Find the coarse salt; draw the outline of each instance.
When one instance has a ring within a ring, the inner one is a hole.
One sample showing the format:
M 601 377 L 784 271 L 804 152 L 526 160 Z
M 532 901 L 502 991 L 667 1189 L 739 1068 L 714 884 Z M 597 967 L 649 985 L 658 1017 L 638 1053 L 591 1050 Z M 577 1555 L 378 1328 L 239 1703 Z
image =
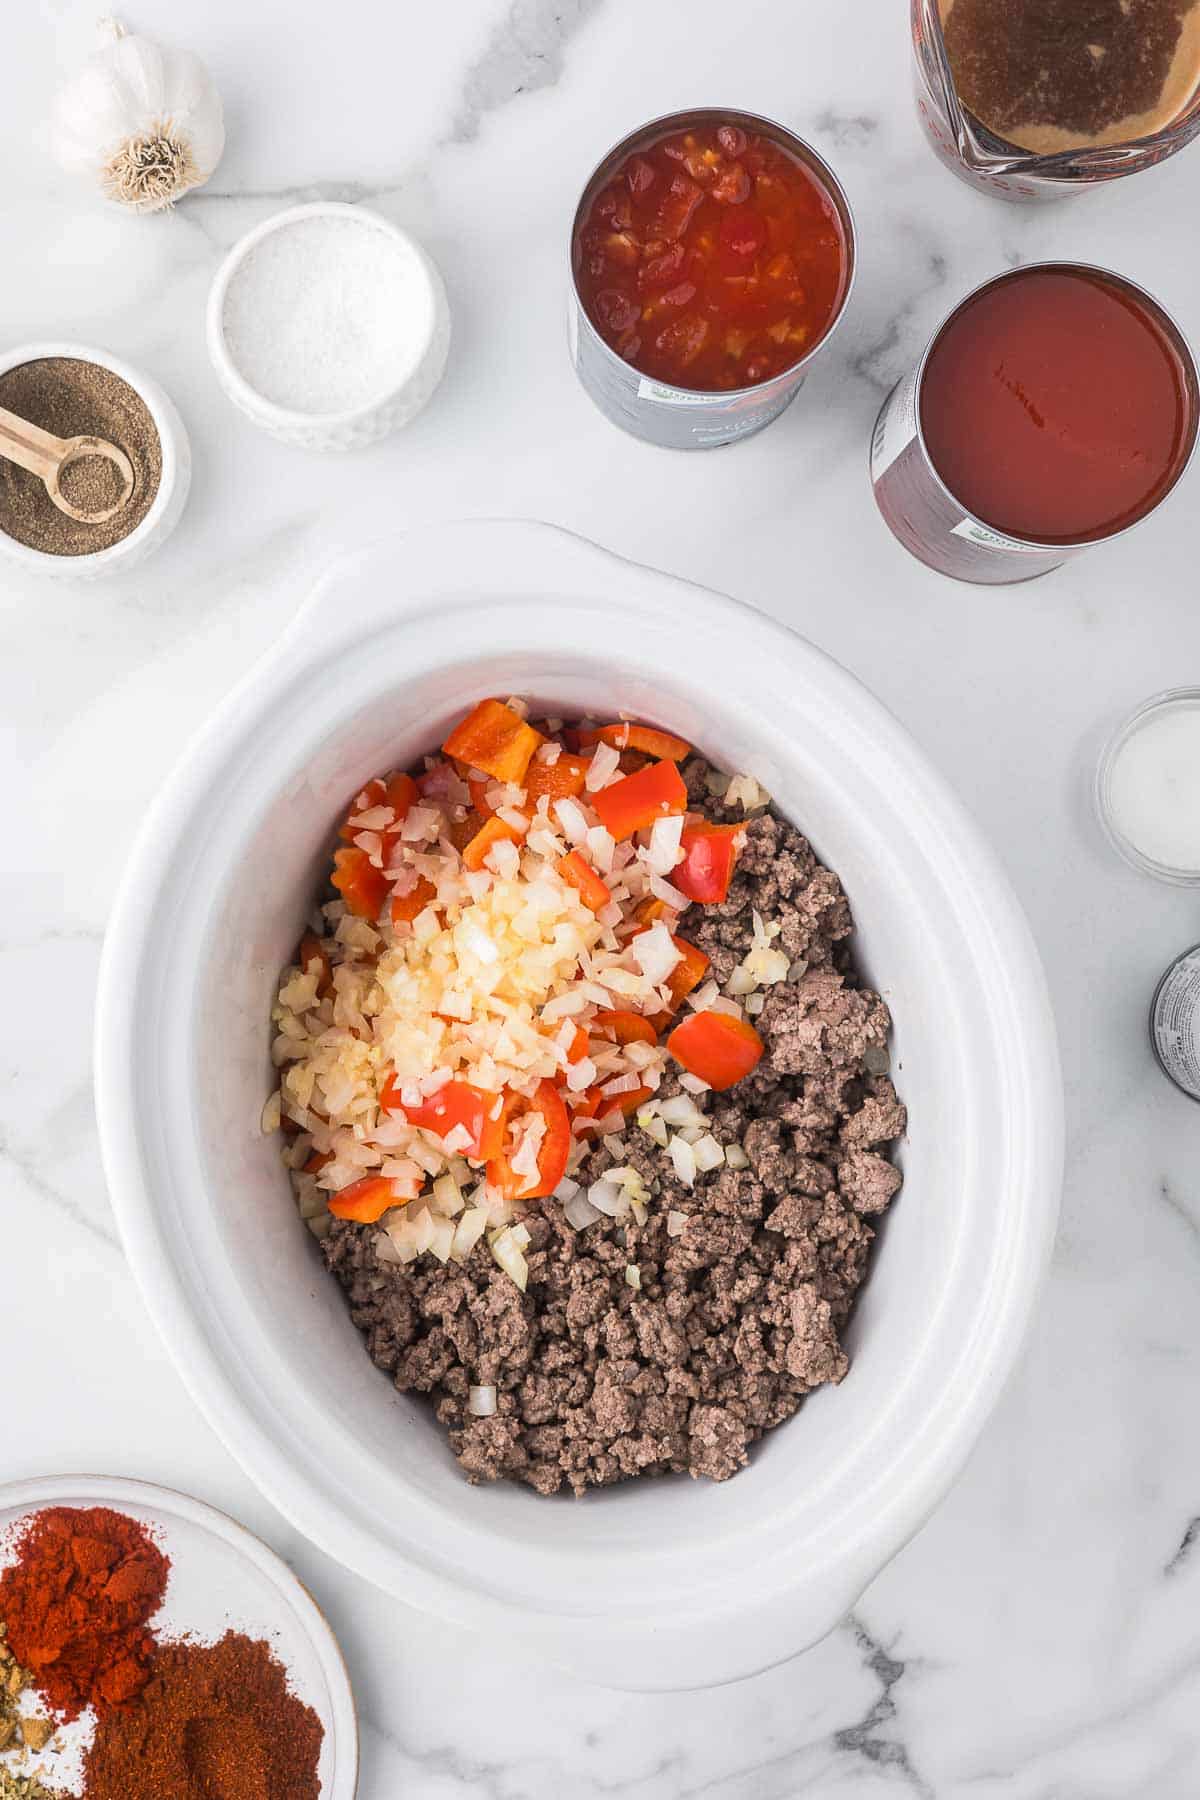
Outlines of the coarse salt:
M 265 235 L 233 270 L 223 301 L 222 322 L 227 350 L 239 374 L 256 393 L 280 408 L 317 417 L 360 410 L 402 387 L 417 368 L 435 329 L 435 301 L 427 267 L 417 247 L 363 217 L 319 215 L 296 219 Z

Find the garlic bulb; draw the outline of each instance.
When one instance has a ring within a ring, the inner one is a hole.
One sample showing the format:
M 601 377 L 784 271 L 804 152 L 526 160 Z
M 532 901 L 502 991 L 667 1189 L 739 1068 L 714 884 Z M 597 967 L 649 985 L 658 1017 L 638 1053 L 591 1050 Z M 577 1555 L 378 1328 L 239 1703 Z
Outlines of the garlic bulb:
M 143 35 L 128 34 L 114 21 L 105 22 L 113 37 L 56 96 L 52 122 L 55 155 L 63 167 L 91 178 L 109 198 L 133 210 L 151 212 L 168 207 L 190 189 L 209 180 L 225 148 L 222 104 L 205 67 L 193 53 L 163 47 Z

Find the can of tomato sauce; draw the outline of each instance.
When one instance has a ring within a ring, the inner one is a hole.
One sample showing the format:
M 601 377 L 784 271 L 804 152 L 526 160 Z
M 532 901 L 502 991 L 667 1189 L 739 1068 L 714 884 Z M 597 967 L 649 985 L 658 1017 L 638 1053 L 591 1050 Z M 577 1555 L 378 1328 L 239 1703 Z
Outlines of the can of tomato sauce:
M 1200 387 L 1195 360 L 1182 332 L 1157 301 L 1125 277 L 1090 265 L 1045 262 L 1005 273 L 972 292 L 940 326 L 913 372 L 895 386 L 878 416 L 870 449 L 870 470 L 877 505 L 892 532 L 910 553 L 944 575 L 981 584 L 1015 583 L 1047 573 L 1092 544 L 1120 535 L 1149 515 L 1175 486 L 1191 460 L 1200 421 Z
M 855 274 L 855 231 L 850 207 L 837 177 L 813 148 L 778 123 L 750 113 L 713 108 L 667 115 L 626 136 L 603 158 L 586 185 L 573 222 L 570 250 L 569 344 L 579 378 L 590 397 L 615 424 L 650 443 L 673 449 L 708 449 L 749 436 L 775 419 L 797 394 L 813 356 L 824 346 L 845 309 Z

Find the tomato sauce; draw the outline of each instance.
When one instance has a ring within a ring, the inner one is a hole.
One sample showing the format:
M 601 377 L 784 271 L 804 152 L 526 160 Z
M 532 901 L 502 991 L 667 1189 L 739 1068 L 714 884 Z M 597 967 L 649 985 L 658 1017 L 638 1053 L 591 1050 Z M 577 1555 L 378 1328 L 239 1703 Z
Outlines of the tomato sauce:
M 929 353 L 921 385 L 920 419 L 927 452 L 942 482 L 964 509 L 1002 534 L 1050 545 L 1091 542 L 1145 517 L 1173 484 L 1189 457 L 1196 431 L 1195 388 L 1185 356 L 1162 320 L 1126 285 L 1095 270 L 1049 266 L 1016 272 L 971 296 L 945 326 Z
M 696 391 L 738 390 L 773 379 L 807 356 L 831 328 L 847 292 L 850 261 L 841 215 L 825 184 L 804 162 L 766 134 L 724 123 L 671 133 L 631 151 L 593 198 L 578 228 L 572 252 L 581 305 L 605 342 L 636 369 L 665 384 Z

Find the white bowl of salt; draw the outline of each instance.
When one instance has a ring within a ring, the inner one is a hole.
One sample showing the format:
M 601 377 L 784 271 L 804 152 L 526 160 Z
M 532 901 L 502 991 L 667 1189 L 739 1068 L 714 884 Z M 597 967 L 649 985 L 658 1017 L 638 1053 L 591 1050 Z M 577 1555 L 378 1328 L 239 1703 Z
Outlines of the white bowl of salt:
M 206 329 L 210 356 L 225 393 L 251 421 L 283 442 L 310 449 L 343 450 L 367 446 L 410 422 L 429 401 L 444 371 L 450 340 L 450 313 L 444 285 L 435 264 L 411 237 L 377 213 L 355 205 L 321 201 L 280 212 L 244 236 L 233 248 L 216 275 L 209 297 Z

